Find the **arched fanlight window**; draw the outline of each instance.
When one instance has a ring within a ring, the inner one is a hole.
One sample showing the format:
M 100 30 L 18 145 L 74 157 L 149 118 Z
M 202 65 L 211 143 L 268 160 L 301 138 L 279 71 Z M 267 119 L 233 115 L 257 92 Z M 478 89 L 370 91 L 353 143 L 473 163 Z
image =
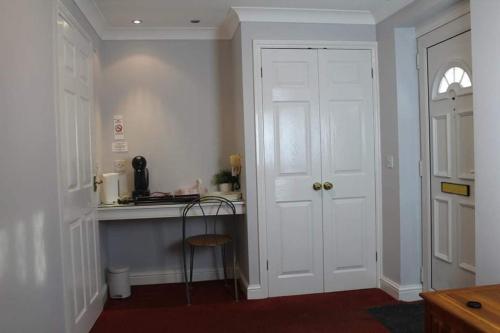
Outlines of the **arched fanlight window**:
M 447 92 L 451 85 L 457 84 L 463 89 L 472 87 L 472 83 L 469 75 L 463 68 L 456 66 L 450 68 L 445 72 L 440 81 L 438 90 L 438 94 L 443 94 Z
M 441 67 L 435 74 L 432 87 L 432 100 L 454 99 L 457 97 L 472 94 L 472 77 L 470 68 L 467 63 L 460 59 L 454 59 Z

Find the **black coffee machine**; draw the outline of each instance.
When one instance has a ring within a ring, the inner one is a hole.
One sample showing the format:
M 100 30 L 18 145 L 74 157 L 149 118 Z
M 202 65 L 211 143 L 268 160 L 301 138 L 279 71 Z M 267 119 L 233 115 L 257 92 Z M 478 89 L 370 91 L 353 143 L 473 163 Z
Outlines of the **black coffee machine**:
M 150 195 L 149 186 L 149 172 L 146 167 L 147 163 L 145 158 L 142 156 L 136 156 L 132 161 L 132 165 L 134 169 L 134 185 L 133 198 L 148 196 Z

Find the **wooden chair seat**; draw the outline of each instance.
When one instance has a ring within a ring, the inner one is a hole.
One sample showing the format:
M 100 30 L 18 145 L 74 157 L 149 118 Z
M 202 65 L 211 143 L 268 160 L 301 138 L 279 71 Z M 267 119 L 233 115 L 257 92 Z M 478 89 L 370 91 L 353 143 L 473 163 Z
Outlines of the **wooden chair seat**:
M 232 241 L 231 236 L 223 234 L 204 234 L 200 235 L 192 236 L 186 239 L 186 241 L 189 245 L 199 247 L 214 247 L 224 245 Z

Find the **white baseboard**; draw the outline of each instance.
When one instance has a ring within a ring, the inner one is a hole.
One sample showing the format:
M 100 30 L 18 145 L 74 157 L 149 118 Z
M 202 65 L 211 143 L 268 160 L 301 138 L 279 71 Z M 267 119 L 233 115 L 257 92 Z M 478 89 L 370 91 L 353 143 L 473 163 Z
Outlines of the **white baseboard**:
M 130 273 L 129 280 L 131 285 L 150 285 L 155 284 L 178 283 L 184 282 L 184 272 L 181 270 L 170 270 L 166 271 L 143 272 L 137 273 Z M 223 277 L 223 269 L 195 269 L 193 273 L 193 281 L 206 281 L 222 279 Z M 233 278 L 232 270 L 227 270 L 228 278 Z
M 240 280 L 242 284 L 243 290 L 245 293 L 248 300 L 257 299 L 263 299 L 268 297 L 264 292 L 260 284 L 249 284 L 246 277 L 241 274 L 240 275 Z
M 380 280 L 380 288 L 397 300 L 404 301 L 408 302 L 421 300 L 421 297 L 419 295 L 422 291 L 422 284 L 406 285 L 400 285 L 397 283 L 386 277 L 382 276 Z
M 108 298 L 108 286 L 105 282 L 101 287 L 101 300 L 103 305 L 107 303 L 106 302 Z
M 134 286 L 137 285 L 150 285 L 155 284 L 178 283 L 184 282 L 184 273 L 180 270 L 171 270 L 167 271 L 142 272 L 138 273 L 130 273 L 129 278 L 130 284 Z M 244 276 L 237 271 L 241 285 L 241 289 L 246 295 L 247 299 L 263 299 L 268 297 L 262 288 L 260 284 L 249 284 L 245 276 Z M 223 269 L 199 269 L 193 271 L 193 281 L 206 281 L 222 279 L 223 277 Z M 232 279 L 232 270 L 228 270 L 228 278 Z

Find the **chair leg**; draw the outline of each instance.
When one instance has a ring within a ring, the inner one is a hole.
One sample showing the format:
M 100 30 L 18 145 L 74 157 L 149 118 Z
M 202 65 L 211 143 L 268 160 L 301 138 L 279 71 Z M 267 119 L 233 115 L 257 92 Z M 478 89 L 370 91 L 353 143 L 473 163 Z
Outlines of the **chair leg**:
M 227 284 L 227 275 L 226 258 L 226 246 L 225 244 L 221 246 L 222 258 L 223 271 L 224 277 L 224 282 L 226 286 Z
M 192 284 L 193 278 L 193 272 L 194 260 L 195 248 L 194 246 L 190 246 L 190 285 Z
M 238 301 L 239 301 L 238 288 L 238 284 L 236 270 L 236 256 L 237 258 L 235 241 L 233 241 L 233 274 L 234 284 L 235 300 Z
M 184 241 L 182 245 L 183 249 L 183 259 L 184 273 L 184 277 L 186 288 L 186 296 L 187 304 L 191 306 L 190 290 L 188 276 L 187 272 L 186 247 Z

